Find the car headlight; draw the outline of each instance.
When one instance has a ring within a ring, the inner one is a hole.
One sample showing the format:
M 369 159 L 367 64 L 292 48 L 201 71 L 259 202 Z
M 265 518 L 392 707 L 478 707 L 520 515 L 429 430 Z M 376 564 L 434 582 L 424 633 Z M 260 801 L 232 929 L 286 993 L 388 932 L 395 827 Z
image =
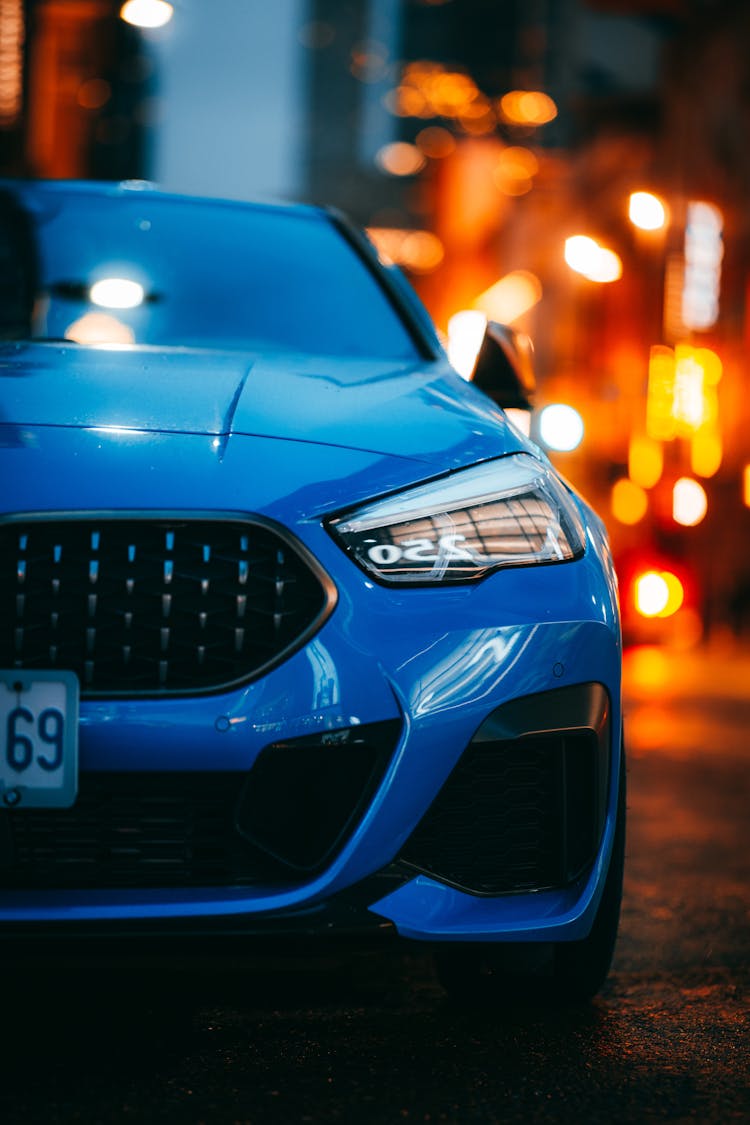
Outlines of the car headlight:
M 563 562 L 580 556 L 584 550 L 584 532 L 575 502 L 553 472 L 529 454 L 518 453 L 493 460 L 368 504 L 329 522 L 328 527 L 358 564 L 377 580 L 389 583 L 433 584 L 476 581 L 500 567 Z

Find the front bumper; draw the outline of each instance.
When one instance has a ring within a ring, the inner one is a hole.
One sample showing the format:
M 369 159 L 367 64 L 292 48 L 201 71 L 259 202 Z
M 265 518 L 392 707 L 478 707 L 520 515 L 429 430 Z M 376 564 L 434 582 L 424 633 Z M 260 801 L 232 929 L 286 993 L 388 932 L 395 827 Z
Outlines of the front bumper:
M 390 933 L 421 941 L 568 940 L 586 936 L 596 910 L 612 844 L 620 747 L 620 650 L 615 608 L 593 552 L 573 564 L 498 574 L 475 587 L 441 591 L 381 589 L 357 574 L 358 590 L 342 585 L 337 611 L 306 646 L 263 678 L 229 692 L 196 698 L 84 702 L 81 715 L 81 768 L 83 773 L 249 774 L 269 744 L 395 722 L 400 733 L 373 791 L 330 856 L 322 863 L 282 879 L 270 876 L 252 884 L 28 889 L 7 885 L 0 892 L 0 934 L 38 931 L 42 936 L 78 932 L 200 934 L 215 930 L 251 939 L 300 927 L 304 938 L 312 919 L 322 920 L 321 933 Z M 494 887 L 489 893 L 407 854 L 407 846 L 474 738 L 504 714 L 514 713 L 513 741 L 537 731 L 591 728 L 590 685 L 599 685 L 607 716 L 597 719 L 596 837 L 584 867 L 566 867 L 554 886 L 538 882 L 525 889 Z M 542 702 L 561 693 L 581 701 L 576 714 L 551 719 Z M 337 548 L 323 537 L 310 545 L 332 573 L 341 562 Z M 399 863 L 397 884 L 368 881 Z M 347 905 L 343 922 L 337 908 L 356 890 L 356 909 Z

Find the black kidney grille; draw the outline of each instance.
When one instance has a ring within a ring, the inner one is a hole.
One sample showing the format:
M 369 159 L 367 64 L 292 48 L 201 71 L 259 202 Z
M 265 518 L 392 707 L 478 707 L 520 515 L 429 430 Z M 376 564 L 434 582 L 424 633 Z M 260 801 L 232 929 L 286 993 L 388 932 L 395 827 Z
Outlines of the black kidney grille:
M 600 830 L 597 795 L 597 740 L 592 731 L 572 734 L 545 734 L 514 739 L 471 743 L 426 814 L 402 850 L 400 859 L 436 878 L 477 894 L 519 893 L 562 887 L 572 882 L 593 860 Z
M 74 519 L 13 521 L 0 525 L 0 667 L 68 669 L 78 674 L 83 694 L 162 694 L 211 690 L 250 678 L 285 656 L 318 628 L 334 601 L 327 578 L 272 526 L 238 519 L 79 518 Z
M 234 829 L 234 811 L 246 773 L 101 773 L 81 775 L 78 799 L 71 809 L 35 809 L 0 812 L 0 887 L 29 889 L 179 887 L 223 885 L 249 886 L 284 878 L 277 867 L 273 870 L 267 858 L 242 839 Z

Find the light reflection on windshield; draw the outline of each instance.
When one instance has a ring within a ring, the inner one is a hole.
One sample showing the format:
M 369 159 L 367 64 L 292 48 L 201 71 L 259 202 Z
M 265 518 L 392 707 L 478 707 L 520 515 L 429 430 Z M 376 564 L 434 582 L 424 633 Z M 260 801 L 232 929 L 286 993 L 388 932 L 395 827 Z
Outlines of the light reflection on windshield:
M 135 335 L 132 328 L 115 317 L 106 313 L 92 312 L 85 314 L 68 325 L 64 332 L 65 339 L 78 343 L 91 345 L 102 344 L 135 344 Z
M 90 288 L 90 301 L 100 307 L 115 309 L 127 309 L 137 307 L 143 303 L 145 294 L 143 286 L 138 282 L 123 278 L 114 277 L 98 279 Z

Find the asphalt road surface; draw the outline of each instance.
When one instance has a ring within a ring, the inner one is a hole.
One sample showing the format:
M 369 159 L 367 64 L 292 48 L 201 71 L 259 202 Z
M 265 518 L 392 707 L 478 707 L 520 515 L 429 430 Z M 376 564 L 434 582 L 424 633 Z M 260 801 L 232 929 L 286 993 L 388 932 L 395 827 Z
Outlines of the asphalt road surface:
M 92 968 L 80 974 L 52 961 L 24 979 L 8 972 L 0 990 L 0 1121 L 7 1125 L 35 1122 L 169 1122 L 274 1125 L 333 1122 L 393 1125 L 405 1122 L 489 1123 L 568 1122 L 750 1122 L 750 967 L 750 659 L 713 653 L 709 659 L 633 652 L 628 655 L 626 720 L 629 749 L 629 841 L 623 921 L 613 971 L 601 995 L 592 1004 L 562 1011 L 515 1005 L 479 1013 L 456 1009 L 445 1000 L 426 956 L 348 955 L 317 962 L 277 961 L 227 964 L 219 974 L 182 961 L 105 978 Z

